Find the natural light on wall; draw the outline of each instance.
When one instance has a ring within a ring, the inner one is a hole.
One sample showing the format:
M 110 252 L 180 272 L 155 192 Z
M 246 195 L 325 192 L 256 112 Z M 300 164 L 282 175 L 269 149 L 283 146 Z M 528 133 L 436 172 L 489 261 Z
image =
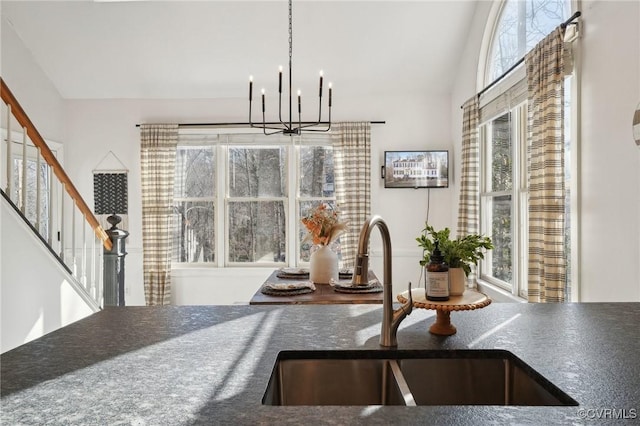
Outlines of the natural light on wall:
M 83 318 L 87 317 L 93 313 L 93 310 L 85 303 L 79 302 L 78 292 L 67 280 L 63 280 L 60 285 L 60 326 L 64 326 Z
M 40 337 L 44 334 L 44 324 L 43 311 L 44 310 L 40 309 L 38 317 L 35 319 L 31 328 L 25 337 L 23 343 L 26 343 Z

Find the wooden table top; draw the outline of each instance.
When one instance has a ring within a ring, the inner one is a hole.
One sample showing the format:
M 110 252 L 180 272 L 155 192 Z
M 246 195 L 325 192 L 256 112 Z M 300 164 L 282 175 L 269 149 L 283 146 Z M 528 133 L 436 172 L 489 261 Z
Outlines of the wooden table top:
M 251 305 L 294 304 L 382 304 L 383 300 L 383 292 L 373 293 L 344 293 L 336 292 L 330 284 L 315 284 L 316 290 L 311 293 L 291 296 L 274 296 L 263 294 L 260 287 L 251 299 L 249 303 Z M 286 279 L 278 278 L 276 269 L 265 282 L 287 283 L 292 281 Z M 378 279 L 373 272 L 369 270 L 369 280 Z M 351 280 L 340 280 L 340 282 L 348 282 Z

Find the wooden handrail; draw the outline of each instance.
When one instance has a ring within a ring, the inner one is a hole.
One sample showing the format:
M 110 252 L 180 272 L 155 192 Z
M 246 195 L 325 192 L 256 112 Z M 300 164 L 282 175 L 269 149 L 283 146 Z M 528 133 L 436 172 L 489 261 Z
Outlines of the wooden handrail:
M 43 158 L 52 169 L 54 173 L 62 184 L 65 189 L 92 228 L 96 236 L 101 240 L 103 245 L 107 250 L 111 250 L 112 246 L 111 240 L 102 227 L 75 187 L 55 156 L 49 148 L 44 139 L 37 130 L 2 78 L 0 78 L 0 96 L 5 103 L 11 106 L 12 113 L 20 125 L 26 130 L 27 134 L 36 147 L 38 147 Z M 12 137 L 8 134 L 8 138 Z

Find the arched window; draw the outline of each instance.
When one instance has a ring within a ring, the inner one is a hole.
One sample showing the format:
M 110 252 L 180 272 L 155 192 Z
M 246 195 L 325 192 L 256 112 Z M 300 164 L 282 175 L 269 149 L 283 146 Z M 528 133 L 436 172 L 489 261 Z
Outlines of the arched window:
M 499 77 L 518 61 L 542 39 L 570 16 L 570 1 L 564 0 L 508 0 L 503 3 L 498 20 L 491 39 L 487 63 L 486 82 L 489 83 Z
M 514 66 L 540 41 L 571 16 L 571 0 L 505 0 L 495 5 L 491 14 L 494 22 L 488 22 L 484 39 L 484 63 L 480 66 L 478 80 L 482 87 L 492 87 L 480 97 L 480 233 L 491 237 L 495 248 L 488 252 L 479 269 L 481 280 L 492 284 L 523 298 L 527 298 L 528 230 L 528 210 L 527 145 L 527 87 L 524 65 Z M 571 126 L 565 124 L 566 148 L 570 150 L 569 130 Z M 572 97 L 570 91 L 565 90 L 565 97 L 568 103 Z M 491 84 L 497 79 L 501 81 L 497 84 Z M 571 204 L 567 198 L 566 209 Z

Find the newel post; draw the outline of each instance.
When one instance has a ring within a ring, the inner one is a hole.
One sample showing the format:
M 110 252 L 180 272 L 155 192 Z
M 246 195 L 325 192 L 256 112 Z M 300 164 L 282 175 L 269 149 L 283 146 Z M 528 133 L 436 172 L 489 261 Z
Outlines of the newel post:
M 104 306 L 125 306 L 125 258 L 126 254 L 125 247 L 125 241 L 130 232 L 119 229 L 117 225 L 122 219 L 115 214 L 108 217 L 107 221 L 112 225 L 111 228 L 105 231 L 112 241 L 112 250 L 104 249 L 103 288 Z

